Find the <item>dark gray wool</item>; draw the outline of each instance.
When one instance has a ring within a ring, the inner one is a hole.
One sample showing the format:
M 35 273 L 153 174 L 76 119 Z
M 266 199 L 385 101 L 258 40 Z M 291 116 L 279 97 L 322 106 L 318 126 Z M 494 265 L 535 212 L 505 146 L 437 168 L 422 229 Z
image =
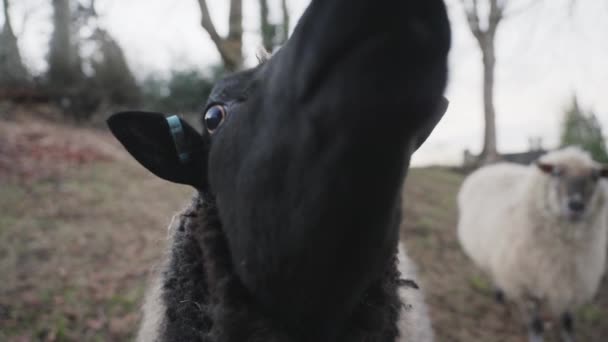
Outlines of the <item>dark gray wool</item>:
M 162 298 L 166 307 L 166 320 L 160 328 L 162 341 L 211 341 L 215 342 L 242 341 L 302 341 L 288 336 L 282 327 L 268 319 L 263 313 L 259 311 L 233 271 L 229 252 L 213 200 L 204 200 L 200 194 L 193 198 L 192 204 L 180 214 L 173 236 L 169 262 L 163 273 L 163 291 Z M 409 280 L 402 280 L 397 270 L 396 257 L 392 257 L 381 278 L 374 282 L 365 293 L 346 325 L 341 331 L 342 336 L 338 341 L 395 341 L 398 334 L 396 323 L 400 309 L 407 303 L 402 303 L 397 294 L 398 286 L 409 286 L 416 289 L 416 284 Z

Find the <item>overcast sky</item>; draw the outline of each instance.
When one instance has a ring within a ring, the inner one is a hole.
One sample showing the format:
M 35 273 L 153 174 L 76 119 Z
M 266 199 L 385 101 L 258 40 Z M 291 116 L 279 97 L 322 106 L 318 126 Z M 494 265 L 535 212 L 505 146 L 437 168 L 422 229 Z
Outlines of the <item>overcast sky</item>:
M 570 103 L 572 95 L 576 93 L 582 106 L 595 111 L 604 127 L 604 134 L 608 132 L 608 19 L 608 0 L 580 0 L 572 10 L 568 11 L 569 0 L 537 0 L 529 7 L 529 1 L 510 0 L 508 13 L 513 13 L 499 28 L 497 40 L 497 67 L 495 101 L 497 114 L 498 148 L 503 152 L 527 150 L 529 136 L 542 137 L 546 147 L 554 147 L 559 137 L 559 126 L 564 108 Z M 205 67 L 219 62 L 219 57 L 207 34 L 200 26 L 200 14 L 196 0 L 97 0 L 102 23 L 122 45 L 132 68 L 140 79 L 151 72 L 166 72 L 171 69 L 189 66 Z M 453 42 L 450 60 L 450 78 L 447 95 L 451 103 L 448 112 L 425 144 L 414 156 L 414 165 L 459 163 L 465 147 L 477 153 L 481 148 L 483 126 L 480 52 L 466 25 L 462 9 L 457 0 L 450 0 L 448 4 L 453 33 Z M 52 28 L 49 20 L 51 15 L 50 0 L 12 0 L 13 25 L 19 36 L 19 44 L 28 65 L 34 72 L 44 72 L 48 41 Z M 254 63 L 255 47 L 259 45 L 257 0 L 244 0 L 246 54 L 250 63 Z M 227 0 L 207 0 L 219 33 L 227 31 Z M 293 25 L 308 3 L 308 0 L 288 0 Z M 278 0 L 271 0 L 271 15 L 279 19 Z

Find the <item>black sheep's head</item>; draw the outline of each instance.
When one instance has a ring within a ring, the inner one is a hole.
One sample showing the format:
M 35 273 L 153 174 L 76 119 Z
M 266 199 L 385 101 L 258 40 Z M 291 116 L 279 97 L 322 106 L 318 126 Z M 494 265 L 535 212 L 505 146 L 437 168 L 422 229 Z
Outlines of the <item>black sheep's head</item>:
M 304 321 L 310 334 L 331 334 L 348 315 L 369 283 L 380 275 L 397 242 L 399 193 L 412 154 L 428 136 L 447 108 L 447 102 L 442 96 L 446 83 L 450 30 L 443 2 L 438 0 L 416 1 L 374 0 L 313 0 L 288 42 L 267 61 L 254 68 L 231 75 L 216 84 L 201 116 L 203 127 L 201 134 L 178 117 L 168 119 L 161 113 L 121 112 L 108 120 L 114 134 L 140 163 L 158 176 L 170 181 L 190 185 L 215 198 L 236 271 L 246 287 L 265 311 L 297 329 Z

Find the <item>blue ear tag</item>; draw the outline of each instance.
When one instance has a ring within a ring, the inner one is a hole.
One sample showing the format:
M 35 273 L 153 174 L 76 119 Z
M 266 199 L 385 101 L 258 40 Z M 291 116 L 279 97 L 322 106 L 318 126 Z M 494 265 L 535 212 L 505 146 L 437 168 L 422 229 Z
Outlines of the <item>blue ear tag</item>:
M 189 152 L 185 151 L 185 135 L 183 127 L 181 121 L 177 115 L 173 115 L 166 118 L 168 123 L 179 158 L 182 163 L 185 163 L 189 161 Z

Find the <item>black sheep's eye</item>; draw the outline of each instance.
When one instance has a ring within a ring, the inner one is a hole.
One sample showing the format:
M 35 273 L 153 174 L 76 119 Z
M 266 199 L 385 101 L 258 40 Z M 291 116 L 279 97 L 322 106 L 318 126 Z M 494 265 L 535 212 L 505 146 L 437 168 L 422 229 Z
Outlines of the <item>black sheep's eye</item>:
M 207 110 L 204 116 L 204 122 L 207 129 L 212 134 L 222 123 L 225 118 L 226 114 L 226 108 L 222 105 L 213 105 Z

